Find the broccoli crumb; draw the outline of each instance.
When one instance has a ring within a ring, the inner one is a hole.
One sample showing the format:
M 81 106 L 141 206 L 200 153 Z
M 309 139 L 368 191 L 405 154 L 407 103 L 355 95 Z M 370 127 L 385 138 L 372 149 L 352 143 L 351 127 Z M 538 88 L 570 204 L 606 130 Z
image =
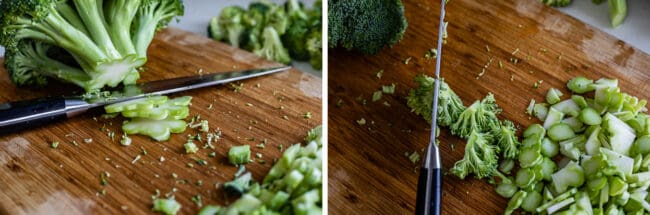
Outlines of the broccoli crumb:
M 59 144 L 59 142 L 58 141 L 54 141 L 50 143 L 50 147 L 54 149 L 58 148 Z
M 406 65 L 408 65 L 410 62 L 412 58 L 413 57 L 409 57 L 405 59 L 403 63 Z
M 125 132 L 121 137 L 122 139 L 120 140 L 120 144 L 124 146 L 132 145 L 131 144 L 132 140 L 131 140 L 130 136 L 129 138 Z
M 382 92 L 386 94 L 394 94 L 395 90 L 395 86 L 397 86 L 393 83 L 390 85 L 388 85 L 382 86 Z
M 289 120 L 289 117 L 287 115 L 283 115 L 282 118 L 286 120 Z
M 377 79 L 381 79 L 383 75 L 384 71 L 383 69 L 380 69 L 376 74 Z
M 141 155 L 139 154 L 137 155 L 136 155 L 134 159 L 133 159 L 131 163 L 134 164 L 139 160 L 141 159 Z
M 386 101 L 384 101 L 383 105 L 389 107 L 391 107 L 390 103 Z
M 106 171 L 105 171 L 100 174 L 100 183 L 103 187 L 104 186 L 108 185 L 108 178 L 110 177 L 110 173 Z
M 84 143 L 89 143 L 93 142 L 93 139 L 91 138 L 86 138 L 85 140 L 84 138 Z
M 438 52 L 436 48 L 431 48 L 433 49 L 429 49 L 425 54 L 425 58 L 428 59 L 433 59 L 437 58 L 437 54 Z
M 408 157 L 411 162 L 415 164 L 420 160 L 420 155 L 416 152 L 418 151 L 415 151 L 411 153 Z
M 208 162 L 206 160 L 202 159 L 195 159 L 195 162 L 199 165 L 204 166 L 208 165 Z
M 343 106 L 343 101 L 344 100 L 340 99 L 336 102 L 336 107 L 340 107 Z
M 188 139 L 188 140 L 184 145 L 185 150 L 186 154 L 194 153 L 198 152 L 199 148 L 193 142 L 191 139 Z
M 365 118 L 362 118 L 356 121 L 358 125 L 365 125 L 366 123 L 366 122 Z
M 372 101 L 375 102 L 381 99 L 382 97 L 382 91 L 380 90 L 375 92 L 374 92 L 372 96 Z
M 312 117 L 312 116 L 311 112 L 305 112 L 307 113 L 303 114 L 303 118 L 307 119 L 311 119 Z
M 244 86 L 244 85 L 245 84 L 241 83 L 238 85 L 237 85 L 233 83 L 230 84 L 230 85 L 233 91 L 233 92 L 238 93 L 242 91 Z
M 193 196 L 191 199 L 191 201 L 195 203 L 199 208 L 202 207 L 202 201 L 201 196 L 197 194 L 198 195 Z

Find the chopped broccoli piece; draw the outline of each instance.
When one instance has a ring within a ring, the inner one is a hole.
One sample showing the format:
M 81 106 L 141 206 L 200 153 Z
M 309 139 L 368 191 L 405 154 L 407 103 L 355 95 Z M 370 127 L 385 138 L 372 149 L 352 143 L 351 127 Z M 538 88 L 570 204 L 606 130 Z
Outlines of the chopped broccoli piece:
M 412 111 L 420 115 L 429 122 L 431 122 L 431 117 L 434 88 L 434 83 L 435 79 L 424 75 L 417 75 L 414 80 L 418 84 L 418 88 L 410 90 L 409 95 L 407 98 L 407 105 L 412 108 Z M 460 99 L 450 87 L 441 78 L 440 83 L 438 111 L 438 123 L 442 126 L 449 126 L 458 120 L 459 116 L 465 109 L 465 107 Z
M 401 40 L 408 24 L 404 14 L 404 8 L 401 0 L 334 0 L 328 2 L 328 33 L 329 45 L 331 48 L 340 47 L 361 52 L 362 53 L 372 55 L 378 53 L 385 45 L 393 45 Z
M 236 165 L 245 164 L 250 162 L 250 146 L 248 145 L 243 145 L 241 146 L 235 146 L 231 147 L 228 154 L 228 158 L 230 163 Z
M 177 214 L 181 207 L 181 206 L 175 199 L 171 198 L 167 199 L 155 199 L 153 205 L 154 205 L 152 210 L 156 212 L 160 212 L 167 215 L 173 215 Z
M 247 173 L 242 174 L 237 177 L 232 181 L 224 183 L 223 185 L 223 189 L 230 195 L 241 195 L 248 191 L 250 189 L 252 181 L 252 174 L 249 172 L 245 172 Z
M 480 133 L 476 130 L 472 130 L 469 134 L 467 143 L 465 149 L 464 157 L 460 160 L 456 162 L 450 170 L 451 173 L 462 179 L 472 173 L 479 179 L 486 177 L 492 176 L 498 165 L 497 148 L 493 145 L 490 144 L 492 137 L 486 133 Z
M 171 133 L 181 133 L 185 131 L 186 127 L 186 122 L 182 120 L 172 119 L 168 119 L 158 120 L 143 118 L 135 118 L 125 122 L 122 126 L 122 130 L 127 134 L 141 134 L 149 136 L 157 141 L 164 141 L 169 139 Z
M 501 111 L 497 105 L 494 96 L 490 93 L 481 101 L 476 101 L 470 106 L 465 109 L 459 116 L 457 121 L 451 125 L 451 133 L 467 139 L 472 131 L 481 132 L 487 132 L 494 128 L 499 126 L 499 121 L 497 116 Z
M 133 85 L 139 76 L 136 69 L 146 63 L 146 50 L 151 42 L 156 31 L 166 26 L 173 17 L 182 15 L 184 8 L 181 0 L 145 0 L 141 1 L 107 0 L 102 2 L 92 1 L 30 1 L 8 0 L 0 2 L 0 44 L 7 48 L 5 65 L 13 82 L 19 85 L 46 85 L 49 77 L 74 84 L 89 92 L 100 89 L 106 86 L 114 87 L 121 83 Z

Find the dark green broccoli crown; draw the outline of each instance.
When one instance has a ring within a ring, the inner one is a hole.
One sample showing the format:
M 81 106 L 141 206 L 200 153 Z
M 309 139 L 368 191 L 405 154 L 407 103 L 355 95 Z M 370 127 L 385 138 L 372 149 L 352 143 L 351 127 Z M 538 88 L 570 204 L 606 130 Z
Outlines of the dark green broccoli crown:
M 42 86 L 48 84 L 47 78 L 39 70 L 42 64 L 38 61 L 47 55 L 48 46 L 44 44 L 38 44 L 30 42 L 21 42 L 16 49 L 7 49 L 5 56 L 5 65 L 13 82 L 20 86 L 31 85 Z
M 21 29 L 24 29 L 29 22 L 37 23 L 45 19 L 54 8 L 57 1 L 53 0 L 2 0 L 0 3 L 0 45 L 4 46 L 8 49 L 16 48 L 19 42 L 23 37 L 19 35 Z
M 329 31 L 329 40 L 330 47 L 334 47 L 341 46 L 349 50 L 355 50 L 367 54 L 374 54 L 381 50 L 385 45 L 392 45 L 400 41 L 402 38 L 407 26 L 407 22 L 404 16 L 404 8 L 400 0 L 334 0 L 329 2 L 329 21 L 328 25 Z

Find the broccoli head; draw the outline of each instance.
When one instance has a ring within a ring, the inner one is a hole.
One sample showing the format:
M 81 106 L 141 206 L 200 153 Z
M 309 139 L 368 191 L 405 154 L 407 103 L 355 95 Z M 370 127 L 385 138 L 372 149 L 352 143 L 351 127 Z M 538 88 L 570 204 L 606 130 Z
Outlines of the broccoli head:
M 328 20 L 329 18 L 328 27 L 329 45 L 331 48 L 342 47 L 348 50 L 354 50 L 366 54 L 375 54 L 381 50 L 385 45 L 393 45 L 401 40 L 407 27 L 407 21 L 404 15 L 404 8 L 401 0 L 333 0 L 328 2 L 329 9 Z
M 210 35 L 209 36 L 218 41 L 225 41 L 234 47 L 240 47 L 240 38 L 243 34 L 246 29 L 243 20 L 244 15 L 246 14 L 246 10 L 238 6 L 230 6 L 222 9 L 220 15 L 211 19 L 208 31 Z
M 492 176 L 496 170 L 498 163 L 497 150 L 495 146 L 490 144 L 492 138 L 490 134 L 486 133 L 481 133 L 475 130 L 474 130 L 469 133 L 467 142 L 465 146 L 465 150 L 464 157 L 460 160 L 456 162 L 450 170 L 451 173 L 462 179 L 472 173 L 479 179 Z
M 425 75 L 419 75 L 414 78 L 419 87 L 415 89 L 411 89 L 407 98 L 407 105 L 412 108 L 412 111 L 421 116 L 430 123 L 431 121 L 432 106 L 434 89 L 434 85 L 435 79 Z M 460 99 L 444 80 L 441 79 L 439 92 L 438 113 L 437 120 L 439 125 L 444 126 L 448 126 L 457 121 L 460 115 L 465 109 L 465 107 Z
M 285 64 L 289 63 L 291 59 L 290 60 L 289 54 L 287 50 L 283 45 L 281 41 L 280 37 L 274 27 L 269 26 L 264 29 L 262 36 L 263 43 L 261 48 L 253 51 L 254 53 L 267 59 L 276 61 Z
M 14 0 L 2 0 L 0 4 L 0 45 L 6 46 L 8 59 L 4 65 L 9 71 L 14 82 L 19 85 L 37 84 L 42 85 L 47 83 L 47 78 L 55 78 L 78 85 L 88 91 L 99 89 L 105 86 L 113 87 L 121 83 L 131 84 L 139 77 L 135 68 L 142 66 L 146 61 L 146 51 L 156 31 L 167 25 L 172 18 L 183 14 L 183 5 L 181 0 L 133 0 L 75 1 L 33 0 L 28 1 Z M 47 62 L 47 69 L 38 69 L 29 63 L 42 64 Z M 59 50 L 55 60 L 49 50 Z M 63 59 L 75 59 L 72 63 L 59 61 Z
M 499 126 L 499 121 L 497 116 L 502 110 L 497 106 L 496 101 L 492 93 L 489 93 L 483 100 L 479 101 L 478 100 L 468 107 L 459 115 L 458 120 L 451 125 L 451 133 L 460 137 L 467 138 L 473 131 L 480 132 L 489 132 L 491 129 Z

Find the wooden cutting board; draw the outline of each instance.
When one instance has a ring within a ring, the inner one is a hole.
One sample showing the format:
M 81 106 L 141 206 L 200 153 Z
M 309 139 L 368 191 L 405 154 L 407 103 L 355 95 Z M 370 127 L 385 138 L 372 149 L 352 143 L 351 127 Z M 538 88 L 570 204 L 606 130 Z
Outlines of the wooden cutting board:
M 200 208 L 189 199 L 196 195 L 201 195 L 203 205 L 210 204 L 224 205 L 227 201 L 222 190 L 214 188 L 216 184 L 232 180 L 237 168 L 227 163 L 227 152 L 232 145 L 251 145 L 252 154 L 261 153 L 267 164 L 253 163 L 245 165 L 259 182 L 271 167 L 273 159 L 280 157 L 282 153 L 278 147 L 281 143 L 285 147 L 301 142 L 310 129 L 321 124 L 321 79 L 294 69 L 290 71 L 243 81 L 243 89 L 237 93 L 228 85 L 205 88 L 172 95 L 177 96 L 187 95 L 192 96 L 191 117 L 200 114 L 202 119 L 208 119 L 211 130 L 220 128 L 224 134 L 216 145 L 216 158 L 207 157 L 211 149 L 202 149 L 196 154 L 185 154 L 183 146 L 187 135 L 198 133 L 193 129 L 188 129 L 185 133 L 173 135 L 168 142 L 155 142 L 146 137 L 132 135 L 133 143 L 127 147 L 119 145 L 121 118 L 106 120 L 101 118 L 102 111 L 98 110 L 66 121 L 11 135 L 0 136 L 0 214 L 134 214 L 149 213 L 152 206 L 152 195 L 159 189 L 161 197 L 175 189 L 174 197 L 182 204 L 182 214 L 195 214 Z M 168 29 L 158 33 L 149 49 L 149 58 L 140 81 L 150 81 L 192 75 L 201 69 L 205 72 L 227 71 L 278 66 L 253 54 L 211 40 L 205 37 L 176 29 Z M 31 90 L 13 87 L 5 70 L 0 69 L 0 102 L 4 102 L 62 93 L 59 87 L 53 86 L 45 89 Z M 104 172 L 109 172 L 108 185 L 102 187 L 99 176 Z M 105 133 L 99 130 L 103 127 L 117 133 L 114 142 Z M 196 164 L 195 159 L 206 159 L 209 165 L 203 166 Z M 264 150 L 254 147 L 264 140 L 268 142 Z M 57 149 L 49 148 L 52 141 L 61 142 Z M 307 111 L 313 115 L 309 120 L 303 117 Z M 92 138 L 92 143 L 84 143 L 85 138 Z M 187 163 L 193 163 L 193 168 L 188 167 Z M 137 155 L 142 157 L 133 163 Z M 202 180 L 202 185 L 197 185 L 198 180 Z M 73 145 L 71 141 L 76 141 L 78 146 Z
M 375 56 L 366 56 L 341 50 L 329 50 L 329 182 L 329 209 L 331 214 L 345 214 L 351 211 L 372 214 L 412 214 L 415 206 L 417 178 L 419 172 L 414 168 L 421 163 L 414 164 L 403 154 L 417 151 L 421 155 L 429 140 L 429 125 L 406 106 L 407 90 L 416 86 L 412 80 L 415 75 L 425 73 L 431 75 L 435 68 L 435 60 L 424 57 L 426 51 L 436 46 L 440 1 L 403 1 L 409 25 L 403 40 L 391 49 L 387 48 Z M 447 8 L 448 42 L 443 48 L 442 76 L 467 105 L 493 92 L 503 111 L 499 118 L 511 120 L 524 127 L 539 121 L 523 114 L 530 100 L 543 101 L 549 87 L 556 87 L 567 93 L 564 83 L 571 78 L 580 75 L 594 79 L 605 77 L 619 79 L 622 90 L 645 99 L 650 98 L 650 72 L 650 56 L 613 37 L 556 10 L 542 5 L 535 0 L 451 0 Z M 508 201 L 496 194 L 493 187 L 484 180 L 468 179 L 462 181 L 452 175 L 444 175 L 442 214 L 501 214 Z M 464 154 L 464 141 L 450 135 L 448 129 L 442 129 L 440 140 L 441 155 L 445 173 Z M 372 93 L 391 83 L 397 84 L 395 95 L 385 95 L 379 102 L 371 102 Z M 490 59 L 494 59 L 480 79 L 475 79 Z M 363 118 L 367 121 L 366 125 L 358 125 L 355 121 Z M 383 77 L 379 80 L 375 73 L 384 69 Z M 538 89 L 533 89 L 533 83 L 543 80 Z M 515 66 L 509 58 L 519 58 Z M 358 101 L 359 97 L 368 101 L 366 105 Z M 503 69 L 498 68 L 499 60 L 503 65 Z

